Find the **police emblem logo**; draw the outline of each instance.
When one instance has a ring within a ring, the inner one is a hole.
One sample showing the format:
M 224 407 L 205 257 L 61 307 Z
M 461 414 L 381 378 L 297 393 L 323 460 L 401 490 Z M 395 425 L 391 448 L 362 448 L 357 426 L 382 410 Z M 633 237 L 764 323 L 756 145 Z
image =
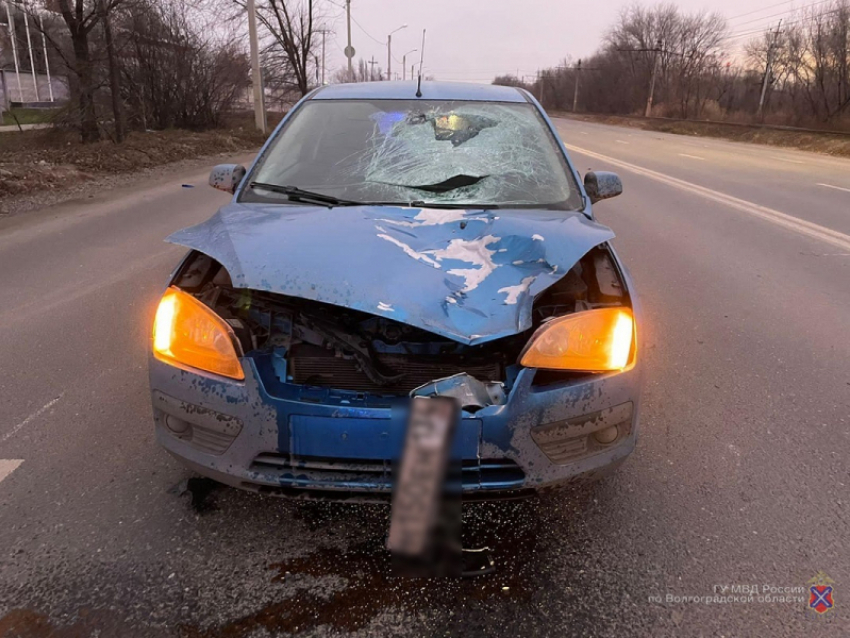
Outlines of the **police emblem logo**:
M 824 572 L 820 571 L 813 578 L 808 581 L 809 591 L 809 598 L 808 605 L 809 609 L 819 614 L 824 614 L 834 608 L 834 586 L 835 582 L 831 579 Z

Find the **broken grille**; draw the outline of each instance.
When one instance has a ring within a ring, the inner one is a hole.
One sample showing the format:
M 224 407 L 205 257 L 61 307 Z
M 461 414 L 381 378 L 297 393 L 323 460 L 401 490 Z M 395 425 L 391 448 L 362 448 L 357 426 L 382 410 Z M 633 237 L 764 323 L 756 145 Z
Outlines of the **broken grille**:
M 296 353 L 289 358 L 289 370 L 294 383 L 302 385 L 312 385 L 352 391 L 393 394 L 407 394 L 412 390 L 433 380 L 464 372 L 482 381 L 494 381 L 502 379 L 502 366 L 497 362 L 472 364 L 450 363 L 441 358 L 435 361 L 417 360 L 401 355 L 381 355 L 378 360 L 382 368 L 401 377 L 387 385 L 380 385 L 371 380 L 355 360 L 326 356 L 303 356 Z

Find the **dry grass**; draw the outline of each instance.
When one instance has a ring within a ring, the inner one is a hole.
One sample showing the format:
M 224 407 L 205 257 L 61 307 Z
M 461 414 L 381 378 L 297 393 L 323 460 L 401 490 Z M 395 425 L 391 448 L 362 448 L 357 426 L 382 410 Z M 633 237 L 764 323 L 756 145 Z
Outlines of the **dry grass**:
M 181 160 L 226 152 L 238 152 L 258 147 L 265 139 L 251 125 L 247 118 L 238 117 L 225 129 L 202 132 L 175 130 L 131 133 L 123 144 L 119 145 L 107 141 L 86 145 L 80 143 L 76 134 L 59 130 L 40 130 L 0 134 L 0 198 L 23 195 L 44 190 L 55 191 L 106 175 L 125 174 Z
M 850 136 L 816 132 L 804 132 L 754 128 L 695 121 L 678 121 L 648 120 L 615 116 L 601 115 L 558 113 L 557 116 L 647 130 L 683 135 L 720 138 L 734 141 L 769 145 L 803 150 L 837 156 L 850 157 Z

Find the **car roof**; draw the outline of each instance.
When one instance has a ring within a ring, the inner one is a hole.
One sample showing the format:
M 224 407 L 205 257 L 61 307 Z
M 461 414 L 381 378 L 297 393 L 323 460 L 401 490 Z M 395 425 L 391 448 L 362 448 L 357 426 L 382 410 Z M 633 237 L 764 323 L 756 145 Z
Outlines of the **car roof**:
M 528 102 L 525 93 L 514 87 L 482 84 L 451 82 L 423 81 L 421 85 L 421 99 L 438 100 L 458 100 L 504 102 Z M 380 81 L 375 82 L 334 84 L 326 86 L 316 91 L 310 98 L 316 100 L 371 99 L 416 99 L 417 81 Z

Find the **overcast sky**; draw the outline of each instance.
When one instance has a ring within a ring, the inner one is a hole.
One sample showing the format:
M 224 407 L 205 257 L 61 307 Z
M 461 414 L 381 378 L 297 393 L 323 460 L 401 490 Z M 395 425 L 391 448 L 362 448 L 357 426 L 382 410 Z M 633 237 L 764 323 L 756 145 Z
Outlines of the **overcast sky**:
M 405 52 L 421 46 L 422 28 L 426 29 L 425 72 L 443 80 L 490 82 L 495 75 L 508 73 L 531 76 L 540 68 L 557 65 L 566 55 L 576 59 L 594 53 L 607 29 L 631 0 L 352 0 L 352 43 L 359 58 L 370 59 L 373 55 L 383 69 L 387 64 L 386 38 L 389 32 L 406 23 L 409 27 L 393 34 L 393 56 L 400 60 Z M 730 19 L 730 33 L 740 33 L 770 26 L 793 9 L 815 1 L 747 0 L 681 0 L 676 4 L 685 12 L 718 11 Z M 327 64 L 329 76 L 347 63 L 342 52 L 346 42 L 344 0 L 327 0 L 329 28 L 335 31 L 327 36 Z M 417 54 L 408 55 L 408 71 L 413 57 L 419 59 Z M 393 60 L 393 72 L 400 71 L 400 65 Z M 745 38 L 730 41 L 735 44 L 745 42 Z

